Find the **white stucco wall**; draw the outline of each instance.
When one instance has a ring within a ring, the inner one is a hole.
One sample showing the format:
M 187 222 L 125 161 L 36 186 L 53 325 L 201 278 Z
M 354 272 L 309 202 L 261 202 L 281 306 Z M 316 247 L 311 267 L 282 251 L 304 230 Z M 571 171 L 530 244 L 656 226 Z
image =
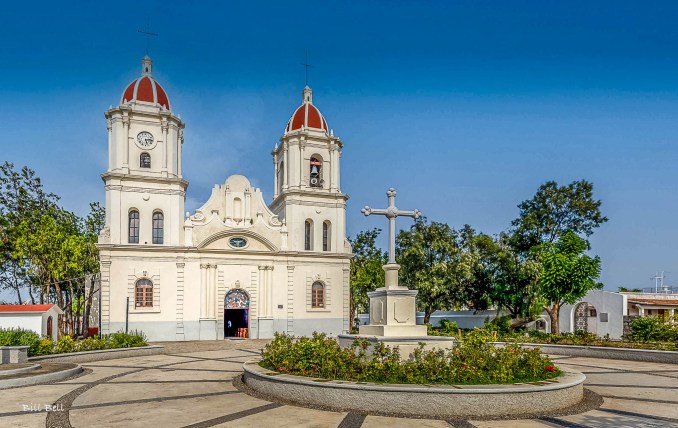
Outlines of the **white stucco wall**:
M 561 332 L 574 332 L 574 314 L 576 306 L 582 302 L 586 302 L 595 307 L 597 313 L 595 318 L 596 326 L 596 334 L 602 337 L 608 334 L 610 338 L 619 339 L 623 336 L 623 318 L 627 313 L 627 296 L 619 293 L 600 290 L 591 290 L 587 295 L 574 305 L 563 305 L 560 310 L 560 315 L 559 319 Z M 607 314 L 607 322 L 603 321 L 604 315 L 602 314 Z
M 20 328 L 35 331 L 38 335 L 43 335 L 43 324 L 42 313 L 0 313 L 0 328 L 6 329 L 15 328 Z

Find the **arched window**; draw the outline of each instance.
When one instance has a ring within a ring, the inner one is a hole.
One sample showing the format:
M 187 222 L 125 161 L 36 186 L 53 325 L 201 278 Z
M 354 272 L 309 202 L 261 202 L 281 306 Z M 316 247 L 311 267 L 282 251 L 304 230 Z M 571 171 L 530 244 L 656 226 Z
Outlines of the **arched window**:
M 140 156 L 140 167 L 143 168 L 150 168 L 151 166 L 151 158 L 149 153 L 143 152 Z
M 162 212 L 157 211 L 153 213 L 152 222 L 152 244 L 163 244 L 164 232 L 164 217 Z
M 324 285 L 321 282 L 317 281 L 312 284 L 312 294 L 311 299 L 313 308 L 321 308 L 325 307 Z
M 309 164 L 310 172 L 310 179 L 309 183 L 311 187 L 322 187 L 323 183 L 322 176 L 322 158 L 318 155 L 313 155 L 310 159 L 310 166 Z
M 153 307 L 153 284 L 151 280 L 146 278 L 142 278 L 137 281 L 135 285 L 135 307 Z
M 133 244 L 139 244 L 139 212 L 136 210 L 131 210 L 128 215 L 129 222 L 128 223 L 128 243 Z
M 330 251 L 331 241 L 331 226 L 329 221 L 325 221 L 324 223 L 323 221 L 323 251 Z
M 313 249 L 313 238 L 312 234 L 313 230 L 313 224 L 312 220 L 308 219 L 305 221 L 304 238 L 304 250 L 305 250 L 309 251 Z
M 52 338 L 53 328 L 53 317 L 51 316 L 47 318 L 46 335 L 50 338 Z

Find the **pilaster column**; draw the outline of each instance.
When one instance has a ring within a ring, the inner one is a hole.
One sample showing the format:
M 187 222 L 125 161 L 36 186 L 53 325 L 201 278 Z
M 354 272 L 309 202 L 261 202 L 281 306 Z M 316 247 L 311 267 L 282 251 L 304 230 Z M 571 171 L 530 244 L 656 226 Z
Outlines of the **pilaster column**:
M 251 192 L 249 189 L 245 189 L 245 200 L 243 201 L 244 205 L 244 214 L 243 212 L 244 223 L 246 226 L 249 222 L 251 217 L 250 215 L 251 209 Z
M 129 173 L 129 143 L 130 145 L 129 136 L 129 131 L 130 133 L 129 127 L 130 123 L 128 113 L 124 112 L 122 117 L 123 131 L 123 135 L 124 139 L 123 144 L 123 168 L 125 173 Z
M 304 180 L 304 164 L 305 166 L 304 157 L 304 149 L 305 145 L 303 140 L 300 140 L 299 145 L 299 180 L 298 185 L 300 190 L 302 188 L 302 184 Z
M 277 154 L 272 154 L 274 169 L 274 194 L 273 199 L 277 198 L 277 197 L 279 193 L 278 189 L 279 189 L 278 177 L 279 173 L 279 165 L 277 161 Z
M 169 149 L 168 147 L 169 143 L 168 138 L 168 122 L 166 118 L 163 118 L 161 122 L 161 129 L 163 141 L 161 156 L 162 156 L 162 167 L 161 171 L 163 176 L 167 176 L 168 156 Z
M 200 318 L 204 319 L 208 317 L 207 311 L 208 303 L 208 280 L 207 276 L 208 270 L 208 264 L 201 264 L 200 267 L 201 278 L 200 305 Z
M 177 176 L 181 178 L 182 172 L 181 173 L 182 164 L 182 146 L 184 141 L 183 136 L 183 131 L 180 127 L 178 130 L 177 152 Z
M 107 118 L 108 141 L 109 155 L 109 163 L 108 170 L 111 171 L 114 169 L 114 165 L 113 152 L 114 154 L 113 145 L 114 145 L 112 129 L 112 122 L 110 118 Z
M 336 168 L 335 159 L 335 147 L 334 143 L 330 143 L 329 149 L 330 151 L 330 157 L 329 161 L 330 165 L 330 169 L 329 180 L 330 178 L 329 188 L 331 191 L 335 189 L 335 185 L 336 181 L 335 176 L 334 178 Z
M 266 277 L 266 266 L 258 266 L 259 274 L 259 281 L 258 279 L 259 287 L 259 293 L 258 291 L 259 299 L 258 305 L 259 307 L 259 318 L 269 318 L 268 309 L 268 295 Z
M 341 190 L 341 171 L 339 163 L 339 159 L 341 158 L 341 150 L 335 150 L 334 153 L 334 179 L 336 184 L 334 185 L 337 187 L 337 191 L 340 192 Z
M 289 167 L 288 158 L 288 146 L 289 146 L 287 142 L 283 142 L 283 178 L 282 189 L 284 190 L 288 189 L 288 171 Z

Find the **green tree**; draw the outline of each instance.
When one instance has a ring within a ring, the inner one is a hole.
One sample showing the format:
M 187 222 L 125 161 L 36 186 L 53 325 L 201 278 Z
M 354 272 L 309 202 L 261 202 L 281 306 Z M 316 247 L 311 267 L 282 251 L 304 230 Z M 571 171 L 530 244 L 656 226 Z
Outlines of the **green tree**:
M 559 312 L 562 304 L 573 304 L 584 296 L 589 290 L 602 288 L 602 284 L 597 282 L 600 272 L 601 262 L 599 256 L 591 257 L 584 253 L 589 249 L 586 241 L 578 236 L 573 232 L 565 232 L 557 242 L 544 244 L 541 256 L 543 268 L 543 275 L 540 281 L 541 294 L 547 303 L 544 308 L 549 315 L 551 322 L 551 333 L 559 335 Z
M 511 317 L 513 327 L 519 327 L 535 318 L 542 311 L 543 305 L 540 298 L 539 285 L 543 269 L 537 250 L 524 253 L 519 252 L 511 245 L 512 237 L 506 233 L 502 233 L 497 240 L 497 250 L 495 258 L 496 267 L 493 281 L 492 300 L 497 309 L 507 310 Z
M 387 257 L 386 253 L 376 246 L 376 240 L 382 230 L 375 228 L 370 230 L 358 233 L 355 238 L 348 240 L 352 243 L 353 254 L 350 270 L 350 286 L 351 290 L 350 311 L 353 321 L 353 326 L 357 326 L 357 313 L 364 313 L 369 311 L 369 300 L 367 293 L 380 287 L 384 286 L 384 271 L 382 267 L 387 261 Z
M 463 290 L 464 284 L 470 283 L 472 276 L 472 261 L 469 254 L 461 250 L 458 240 L 459 234 L 446 224 L 434 222 L 428 224 L 424 218 L 419 218 L 408 231 L 403 230 L 398 233 L 396 253 L 398 262 L 401 266 L 400 276 L 403 284 L 418 290 L 417 301 L 419 307 L 424 313 L 424 323 L 429 323 L 431 314 L 435 311 L 465 305 Z
M 460 289 L 465 306 L 474 310 L 486 310 L 491 306 L 494 286 L 494 279 L 496 275 L 499 247 L 493 238 L 483 233 L 478 233 L 469 225 L 465 225 L 462 229 L 458 231 L 458 243 L 470 270 L 470 276 L 460 278 L 462 282 Z
M 585 180 L 571 182 L 568 186 L 560 186 L 554 181 L 549 181 L 541 185 L 532 199 L 521 202 L 518 206 L 520 213 L 519 217 L 513 221 L 512 225 L 515 229 L 515 240 L 514 244 L 520 251 L 528 251 L 536 245 L 555 242 L 568 231 L 587 237 L 591 235 L 595 229 L 608 220 L 600 211 L 601 201 L 593 199 L 593 184 Z
M 37 279 L 29 274 L 29 261 L 19 255 L 16 246 L 20 225 L 24 222 L 34 231 L 41 216 L 55 207 L 58 200 L 56 195 L 44 191 L 40 178 L 29 167 L 24 167 L 17 171 L 12 163 L 4 162 L 0 167 L 0 287 L 11 290 L 16 293 L 18 303 L 22 303 L 22 289 L 27 291 L 32 303 L 36 303 L 32 291 L 31 286 Z

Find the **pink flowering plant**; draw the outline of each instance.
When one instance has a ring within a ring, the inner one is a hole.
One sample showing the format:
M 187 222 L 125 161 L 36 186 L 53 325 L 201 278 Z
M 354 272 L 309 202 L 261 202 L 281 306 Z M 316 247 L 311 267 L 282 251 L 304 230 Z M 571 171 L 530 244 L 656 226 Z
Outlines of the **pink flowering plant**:
M 308 377 L 365 382 L 406 384 L 498 384 L 540 381 L 555 378 L 561 374 L 548 356 L 542 354 L 539 349 L 523 348 L 516 343 L 510 343 L 503 347 L 498 347 L 491 343 L 493 337 L 486 330 L 478 329 L 469 333 L 463 342 L 457 342 L 451 350 L 425 350 L 422 344 L 415 350 L 411 359 L 401 358 L 399 347 L 392 348 L 379 343 L 371 343 L 364 339 L 356 339 L 350 347 L 341 347 L 336 340 L 316 332 L 310 337 L 295 337 L 284 334 L 276 334 L 275 339 L 263 349 L 260 366 L 278 372 Z

